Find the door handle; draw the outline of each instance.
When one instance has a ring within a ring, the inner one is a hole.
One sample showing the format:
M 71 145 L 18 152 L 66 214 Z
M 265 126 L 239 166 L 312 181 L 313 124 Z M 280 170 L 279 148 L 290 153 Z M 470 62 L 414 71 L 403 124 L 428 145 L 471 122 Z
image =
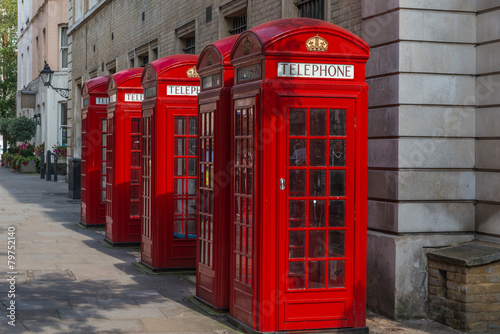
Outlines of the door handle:
M 284 190 L 285 188 L 285 180 L 286 179 L 282 178 L 280 180 L 280 190 Z

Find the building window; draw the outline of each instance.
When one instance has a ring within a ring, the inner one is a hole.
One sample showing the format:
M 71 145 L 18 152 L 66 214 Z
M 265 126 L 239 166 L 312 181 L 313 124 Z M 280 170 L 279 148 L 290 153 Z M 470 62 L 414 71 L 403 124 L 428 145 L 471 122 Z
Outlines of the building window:
M 247 10 L 248 2 L 245 0 L 236 0 L 232 1 L 229 1 L 220 6 L 219 7 L 220 17 L 225 18 L 222 20 L 220 20 L 219 27 L 219 38 L 225 37 L 231 35 L 239 34 L 246 30 L 250 22 L 248 21 Z
M 325 9 L 324 0 L 303 0 L 295 3 L 299 11 L 299 17 L 304 17 L 317 19 L 324 20 L 325 14 L 324 16 Z
M 196 54 L 196 19 L 192 19 L 176 27 L 175 32 L 177 37 L 176 48 L 177 52 L 182 52 L 188 54 Z
M 229 30 L 229 34 L 232 35 L 239 34 L 246 30 L 247 28 L 247 15 L 245 14 L 240 16 L 234 17 L 232 19 L 232 29 Z
M 68 39 L 67 32 L 68 28 L 66 27 L 61 27 L 60 30 L 60 65 L 61 69 L 65 69 L 68 68 Z
M 59 132 L 59 138 L 58 138 L 61 145 L 66 146 L 68 142 L 67 135 L 67 128 L 68 124 L 67 117 L 67 103 L 60 103 Z
M 158 57 L 158 40 L 154 40 L 137 48 L 136 48 L 128 53 L 128 58 L 129 68 L 138 67 L 143 67 L 150 62 L 156 60 Z
M 183 38 L 185 47 L 181 50 L 185 53 L 188 54 L 195 54 L 195 36 L 190 36 L 192 37 Z

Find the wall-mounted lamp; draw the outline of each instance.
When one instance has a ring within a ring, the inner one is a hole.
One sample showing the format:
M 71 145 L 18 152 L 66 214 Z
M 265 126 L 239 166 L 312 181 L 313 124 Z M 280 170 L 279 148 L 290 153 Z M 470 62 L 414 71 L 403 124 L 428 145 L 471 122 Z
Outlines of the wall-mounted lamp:
M 36 113 L 33 117 L 34 121 L 35 121 L 36 125 L 41 125 L 41 115 L 39 112 L 37 115 Z
M 52 86 L 51 82 L 54 71 L 52 71 L 50 67 L 46 61 L 44 61 L 44 67 L 42 71 L 40 71 L 40 76 L 44 84 L 44 86 L 52 88 L 54 90 L 64 98 L 68 98 L 68 95 L 69 89 L 65 88 L 57 88 L 53 86 Z

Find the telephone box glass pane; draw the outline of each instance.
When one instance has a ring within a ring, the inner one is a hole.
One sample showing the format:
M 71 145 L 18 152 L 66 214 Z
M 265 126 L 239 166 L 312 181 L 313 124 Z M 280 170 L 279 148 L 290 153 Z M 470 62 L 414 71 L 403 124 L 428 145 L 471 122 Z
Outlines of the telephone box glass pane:
M 197 124 L 197 119 L 195 117 L 191 117 L 190 119 L 189 117 L 189 125 L 188 134 L 191 135 L 198 135 Z
M 343 257 L 345 252 L 344 251 L 344 245 L 345 235 L 344 231 L 329 231 L 329 256 L 332 257 Z
M 309 232 L 309 247 L 308 254 L 309 258 L 318 258 L 325 257 L 325 231 L 321 231 L 311 230 Z
M 346 132 L 346 110 L 336 109 L 330 109 L 330 135 L 333 136 L 345 136 Z
M 345 171 L 343 170 L 330 170 L 330 196 L 344 196 L 345 194 Z
M 305 227 L 305 212 L 306 210 L 305 205 L 306 201 L 290 201 L 289 204 L 289 227 L 294 228 L 301 227 Z
M 132 169 L 131 172 L 131 182 L 140 182 L 140 170 L 138 169 Z
M 196 195 L 196 179 L 188 179 L 188 195 Z
M 306 129 L 307 131 L 306 122 L 306 109 L 295 109 L 291 108 L 290 111 L 289 122 L 290 120 L 289 129 L 289 135 L 292 136 L 306 136 L 307 134 Z
M 345 226 L 345 202 L 342 200 L 332 200 L 330 201 L 329 202 L 329 227 L 341 227 Z
M 308 266 L 308 288 L 314 289 L 317 288 L 325 288 L 325 261 L 309 261 Z
M 295 262 L 295 261 L 289 263 L 289 279 L 288 277 L 289 283 L 289 289 L 304 289 L 305 287 L 305 262 Z
M 184 156 L 186 153 L 186 138 L 175 138 L 175 155 L 182 156 Z
M 186 159 L 184 158 L 175 158 L 175 175 L 178 176 L 185 176 L 186 174 Z
M 311 109 L 310 112 L 310 136 L 325 136 L 326 134 L 326 124 L 327 126 L 326 117 L 326 109 Z
M 309 203 L 309 227 L 324 227 L 325 225 L 326 209 L 324 200 L 310 200 Z
M 197 139 L 195 138 L 189 138 L 188 155 L 194 156 L 192 155 L 197 155 Z
M 130 216 L 135 217 L 141 216 L 140 215 L 140 204 L 138 203 L 130 203 Z
M 301 197 L 306 196 L 306 192 L 305 188 L 306 184 L 306 171 L 304 170 L 290 170 L 289 183 L 290 184 L 289 191 L 289 196 L 294 197 Z
M 345 262 L 343 261 L 329 261 L 329 265 L 328 272 L 329 272 L 328 279 L 328 287 L 331 288 L 337 288 L 344 287 L 345 285 Z
M 289 258 L 304 258 L 305 256 L 305 238 L 306 232 L 304 231 L 291 231 L 289 234 Z
M 133 119 L 131 123 L 131 132 L 134 133 L 139 133 L 141 132 L 140 127 L 140 119 Z
M 185 135 L 186 133 L 186 117 L 175 117 L 175 135 Z
M 309 177 L 309 181 L 310 185 L 309 190 L 309 195 L 315 197 L 321 196 L 325 196 L 326 173 L 326 171 L 324 170 L 310 170 Z
M 132 136 L 131 145 L 131 150 L 140 150 L 140 136 Z
M 185 180 L 183 179 L 174 179 L 174 194 L 184 194 L 184 189 L 183 185 Z
M 309 160 L 309 165 L 312 166 L 326 166 L 326 140 L 310 140 L 309 147 L 310 151 Z
M 140 152 L 132 152 L 131 155 L 131 167 L 140 167 Z
M 330 140 L 330 155 L 329 159 L 330 163 L 329 164 L 331 167 L 344 166 L 346 165 L 345 156 L 345 140 Z
M 290 142 L 289 149 L 290 147 L 289 155 L 290 159 L 289 164 L 289 166 L 305 166 L 306 164 L 306 140 L 304 139 L 291 139 Z

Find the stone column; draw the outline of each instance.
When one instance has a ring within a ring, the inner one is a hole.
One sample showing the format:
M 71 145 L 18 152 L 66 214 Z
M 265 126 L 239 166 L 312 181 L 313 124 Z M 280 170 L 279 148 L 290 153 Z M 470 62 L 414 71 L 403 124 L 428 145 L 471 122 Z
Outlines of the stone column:
M 476 187 L 475 180 L 475 139 L 476 3 L 464 1 L 419 1 L 401 0 L 381 1 L 363 0 L 362 5 L 362 36 L 372 47 L 371 58 L 367 67 L 367 76 L 370 87 L 369 97 L 368 216 L 368 307 L 393 318 L 400 319 L 426 316 L 427 270 L 426 252 L 430 249 L 473 240 L 475 228 L 474 204 Z

